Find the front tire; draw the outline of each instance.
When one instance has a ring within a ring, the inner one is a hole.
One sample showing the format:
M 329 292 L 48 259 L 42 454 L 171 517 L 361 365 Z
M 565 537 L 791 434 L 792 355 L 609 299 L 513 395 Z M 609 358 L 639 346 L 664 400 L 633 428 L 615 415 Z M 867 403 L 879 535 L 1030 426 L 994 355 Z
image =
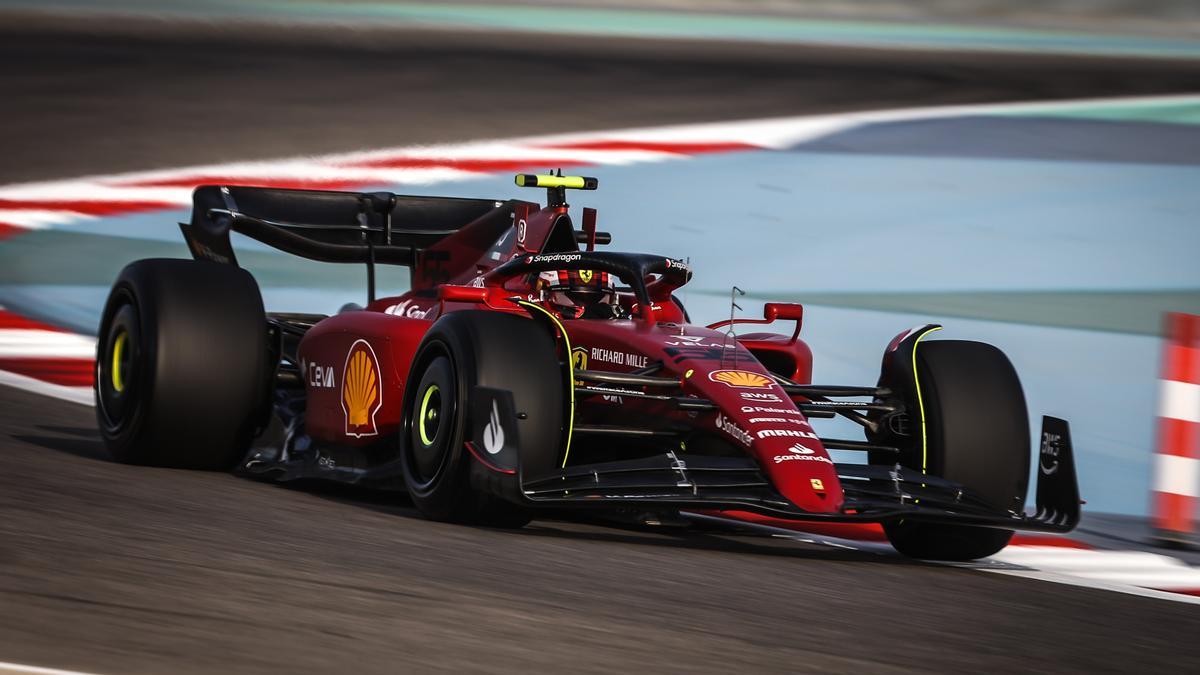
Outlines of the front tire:
M 401 456 L 406 487 L 416 508 L 430 520 L 511 528 L 525 526 L 532 518 L 527 508 L 471 484 L 472 457 L 465 446 L 472 395 L 478 386 L 510 390 L 517 410 L 521 412 L 516 423 L 522 466 L 544 466 L 556 459 L 563 426 L 564 380 L 554 340 L 542 326 L 522 316 L 482 311 L 466 310 L 447 314 L 433 325 L 418 348 L 407 382 L 404 400 L 405 426 L 401 436 Z
M 249 445 L 268 393 L 267 332 L 261 296 L 252 275 L 239 268 L 207 262 L 171 259 L 149 259 L 133 262 L 121 271 L 110 293 L 99 328 L 95 390 L 97 418 L 102 436 L 110 455 L 119 462 L 177 468 L 229 470 Z
M 920 344 L 915 354 L 921 396 L 926 419 L 926 454 L 922 458 L 919 446 L 903 458 L 903 465 L 960 483 L 998 512 L 1018 512 L 1023 509 L 1030 466 L 1030 436 L 1027 410 L 1021 383 L 1010 361 L 998 348 L 984 343 L 965 341 L 933 341 Z M 1006 547 L 1014 531 L 991 528 L 902 521 L 883 525 L 890 542 L 900 553 L 914 558 L 963 561 L 991 556 Z

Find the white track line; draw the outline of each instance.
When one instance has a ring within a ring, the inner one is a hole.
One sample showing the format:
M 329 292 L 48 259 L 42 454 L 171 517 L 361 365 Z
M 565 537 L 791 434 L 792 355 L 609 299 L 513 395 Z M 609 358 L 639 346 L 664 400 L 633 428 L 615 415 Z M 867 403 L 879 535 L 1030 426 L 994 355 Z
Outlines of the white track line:
M 75 671 L 34 666 L 8 662 L 0 662 L 0 673 L 24 673 L 42 675 L 96 675 L 93 673 L 89 673 L 81 671 Z
M 71 333 L 45 330 L 16 328 L 14 329 L 0 329 L 0 357 L 17 358 L 34 358 L 57 357 L 68 359 L 94 359 L 96 350 L 96 338 Z
M 55 384 L 0 369 L 0 384 L 33 393 L 87 406 L 94 406 L 94 394 L 91 387 L 74 387 Z
M 55 225 L 56 212 L 67 223 L 81 216 L 67 204 L 56 210 L 52 205 L 57 200 L 92 201 L 149 201 L 184 206 L 191 200 L 189 187 L 152 185 L 147 183 L 184 180 L 193 177 L 240 179 L 293 178 L 364 181 L 370 183 L 428 185 L 483 176 L 487 171 L 455 169 L 453 161 L 536 159 L 604 165 L 616 165 L 686 158 L 685 154 L 667 150 L 590 147 L 602 142 L 667 143 L 738 143 L 765 149 L 784 148 L 867 124 L 934 119 L 980 114 L 1027 113 L 1106 105 L 1158 105 L 1200 102 L 1200 95 L 1084 99 L 1071 101 L 962 105 L 844 113 L 535 136 L 437 145 L 398 147 L 310 157 L 199 166 L 0 186 L 0 199 L 17 203 L 6 207 L 0 222 L 30 229 Z M 379 167 L 370 163 L 407 160 L 446 160 L 445 166 Z

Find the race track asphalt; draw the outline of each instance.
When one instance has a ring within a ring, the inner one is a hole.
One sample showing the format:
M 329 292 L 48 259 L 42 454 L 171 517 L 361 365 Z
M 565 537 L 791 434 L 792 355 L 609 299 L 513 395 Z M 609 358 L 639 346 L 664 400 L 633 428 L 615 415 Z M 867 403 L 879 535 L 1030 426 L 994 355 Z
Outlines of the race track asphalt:
M 1194 606 L 939 566 L 797 542 L 702 533 L 620 529 L 579 522 L 545 521 L 515 533 L 429 523 L 394 495 L 316 488 L 285 488 L 224 475 L 123 466 L 105 460 L 91 409 L 0 387 L 0 660 L 107 673 L 217 672 L 640 671 L 727 673 L 733 671 L 900 672 L 980 671 L 1185 672 L 1200 661 L 1200 647 L 1188 638 L 1200 625 Z M 512 37 L 369 33 L 370 43 L 274 35 L 262 44 L 246 31 L 116 28 L 3 24 L 0 33 L 2 182 L 430 141 L 835 110 L 978 101 L 1187 91 L 1200 71 L 1196 65 L 799 50 L 601 41 L 524 44 Z
M 1200 658 L 1200 645 L 1182 638 L 1199 624 L 1195 606 L 907 561 L 899 558 L 768 539 L 619 529 L 551 520 L 512 532 L 429 523 L 394 496 L 323 489 L 290 489 L 219 474 L 124 466 L 107 461 L 90 409 L 0 388 L 0 408 L 4 413 L 0 460 L 0 656 L 3 660 L 111 673 L 218 672 L 687 672 L 1106 672 L 1136 665 L 1141 672 L 1173 671 Z

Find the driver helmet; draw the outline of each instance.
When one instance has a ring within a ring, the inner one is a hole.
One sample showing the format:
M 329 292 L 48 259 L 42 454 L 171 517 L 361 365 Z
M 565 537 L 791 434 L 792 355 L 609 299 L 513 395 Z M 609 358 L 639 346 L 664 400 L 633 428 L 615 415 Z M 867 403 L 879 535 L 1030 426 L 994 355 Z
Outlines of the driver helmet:
M 589 318 L 601 318 L 608 319 L 616 317 L 618 313 L 618 303 L 615 285 L 610 274 L 604 271 L 582 270 L 554 270 L 542 272 L 538 275 L 537 284 L 542 300 L 561 316 L 568 319 Z

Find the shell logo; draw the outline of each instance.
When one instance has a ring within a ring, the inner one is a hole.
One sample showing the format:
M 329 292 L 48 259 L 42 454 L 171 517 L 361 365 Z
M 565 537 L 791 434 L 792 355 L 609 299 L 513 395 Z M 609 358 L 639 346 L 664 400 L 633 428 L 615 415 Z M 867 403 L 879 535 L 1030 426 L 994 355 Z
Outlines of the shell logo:
M 382 404 L 382 390 L 377 359 L 370 344 L 364 340 L 360 339 L 352 344 L 347 357 L 342 379 L 342 406 L 346 420 L 345 433 L 349 436 L 360 437 L 377 435 L 375 416 Z
M 772 386 L 773 382 L 770 378 L 760 374 L 741 370 L 717 370 L 709 373 L 709 379 L 715 382 L 719 382 L 735 388 L 768 389 Z

